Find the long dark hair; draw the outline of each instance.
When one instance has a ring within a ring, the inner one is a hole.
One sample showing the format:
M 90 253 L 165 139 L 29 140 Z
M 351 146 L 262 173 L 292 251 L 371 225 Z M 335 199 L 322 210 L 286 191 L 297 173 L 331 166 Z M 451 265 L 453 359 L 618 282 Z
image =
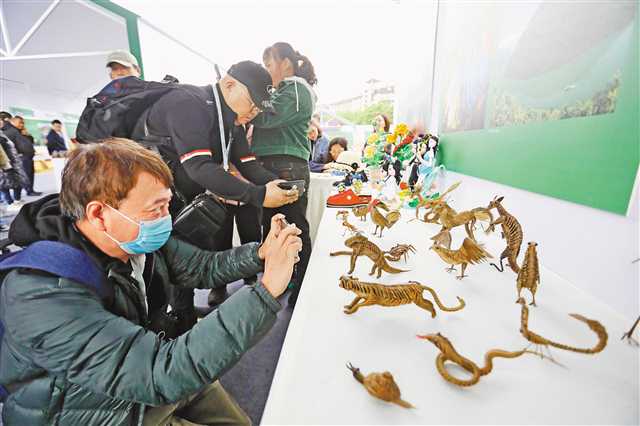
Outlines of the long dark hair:
M 294 70 L 294 75 L 303 78 L 311 85 L 317 84 L 317 80 L 313 66 L 307 57 L 294 50 L 290 44 L 285 42 L 278 42 L 266 48 L 263 53 L 263 61 L 266 61 L 270 57 L 274 58 L 280 61 L 287 59 L 291 60 Z
M 389 118 L 386 114 L 382 113 L 380 113 L 375 116 L 380 116 L 383 118 L 384 124 L 384 129 L 383 127 L 384 132 L 389 132 L 391 122 Z

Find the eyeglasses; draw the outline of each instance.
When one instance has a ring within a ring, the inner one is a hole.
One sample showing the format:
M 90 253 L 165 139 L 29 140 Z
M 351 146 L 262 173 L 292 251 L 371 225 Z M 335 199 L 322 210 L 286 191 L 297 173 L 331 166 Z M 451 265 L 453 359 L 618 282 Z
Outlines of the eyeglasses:
M 256 115 L 257 115 L 263 111 L 253 102 L 253 101 L 250 96 L 247 96 L 247 100 L 248 100 L 251 106 L 250 111 L 249 109 L 249 114 Z

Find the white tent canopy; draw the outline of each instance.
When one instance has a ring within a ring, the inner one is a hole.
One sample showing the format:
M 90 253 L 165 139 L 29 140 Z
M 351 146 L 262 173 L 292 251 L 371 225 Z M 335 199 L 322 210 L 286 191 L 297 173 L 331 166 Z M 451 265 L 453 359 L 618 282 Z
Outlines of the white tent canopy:
M 71 124 L 79 115 L 88 97 L 98 92 L 108 81 L 105 58 L 109 51 L 117 49 L 130 50 L 137 58 L 147 78 L 160 79 L 167 73 L 174 75 L 182 81 L 199 84 L 210 83 L 214 77 L 213 62 L 129 11 L 109 1 L 99 0 L 40 0 L 36 1 L 14 0 L 0 0 L 0 82 L 1 86 L 0 109 L 22 113 L 27 118 L 38 120 L 48 120 L 58 118 Z M 192 81 L 195 75 L 211 75 L 207 81 Z M 147 50 L 143 56 L 145 42 L 149 41 Z M 163 47 L 157 48 L 159 38 Z
M 79 114 L 87 96 L 101 88 L 107 80 L 104 59 L 108 51 L 115 49 L 129 49 L 126 19 L 94 3 L 82 1 L 44 1 L 32 2 L 4 0 L 1 7 L 2 43 L 0 50 L 0 80 L 2 84 L 1 109 L 16 107 L 58 113 Z

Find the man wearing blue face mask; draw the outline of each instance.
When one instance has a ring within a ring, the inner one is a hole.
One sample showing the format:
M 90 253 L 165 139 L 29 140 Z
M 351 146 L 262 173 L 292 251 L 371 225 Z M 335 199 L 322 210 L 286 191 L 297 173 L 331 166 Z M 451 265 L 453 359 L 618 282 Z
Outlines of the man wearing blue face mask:
M 116 425 L 127 424 L 249 424 L 249 419 L 216 380 L 227 370 L 273 326 L 280 305 L 276 298 L 286 289 L 302 246 L 298 229 L 275 216 L 271 231 L 262 245 L 252 243 L 222 252 L 206 252 L 170 236 L 172 226 L 168 208 L 171 197 L 172 174 L 159 156 L 128 140 L 109 140 L 101 144 L 87 145 L 73 151 L 64 170 L 61 195 L 52 195 L 25 206 L 12 224 L 10 238 L 22 247 L 54 240 L 86 256 L 104 281 L 100 292 L 82 282 L 51 273 L 16 267 L 7 273 L 0 290 L 0 317 L 3 327 L 0 356 L 0 384 L 10 392 L 4 403 L 3 418 L 4 425 L 58 424 L 63 425 L 94 424 Z M 213 288 L 263 271 L 263 279 L 252 286 L 245 286 L 176 340 L 164 340 L 168 287 Z M 68 257 L 50 258 L 49 262 L 59 264 L 71 261 Z

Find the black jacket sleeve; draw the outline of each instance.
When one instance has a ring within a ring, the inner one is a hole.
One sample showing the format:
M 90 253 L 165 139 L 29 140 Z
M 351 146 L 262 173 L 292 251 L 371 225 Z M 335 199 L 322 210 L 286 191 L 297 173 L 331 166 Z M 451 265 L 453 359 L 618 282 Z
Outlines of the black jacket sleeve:
M 183 165 L 189 177 L 205 188 L 218 195 L 224 198 L 251 204 L 260 208 L 263 204 L 266 192 L 265 186 L 257 186 L 243 181 L 235 177 L 226 171 L 221 165 L 214 162 L 210 157 L 200 156 L 188 160 Z
M 240 126 L 235 126 L 233 134 L 233 142 L 230 149 L 230 160 L 236 167 L 243 177 L 258 185 L 263 185 L 273 180 L 278 179 L 278 176 L 263 167 L 257 162 L 256 157 L 251 151 L 246 138 L 246 130 Z
M 203 102 L 201 103 L 188 94 L 180 91 L 174 91 L 171 95 L 163 97 L 149 117 L 150 122 L 157 120 L 165 120 L 165 124 L 182 166 L 190 178 L 204 188 L 224 198 L 251 204 L 259 207 L 263 204 L 266 190 L 265 186 L 258 186 L 241 180 L 226 172 L 221 164 L 214 158 L 221 158 L 222 153 L 213 151 L 222 149 L 217 130 L 217 122 L 214 122 L 211 109 Z

